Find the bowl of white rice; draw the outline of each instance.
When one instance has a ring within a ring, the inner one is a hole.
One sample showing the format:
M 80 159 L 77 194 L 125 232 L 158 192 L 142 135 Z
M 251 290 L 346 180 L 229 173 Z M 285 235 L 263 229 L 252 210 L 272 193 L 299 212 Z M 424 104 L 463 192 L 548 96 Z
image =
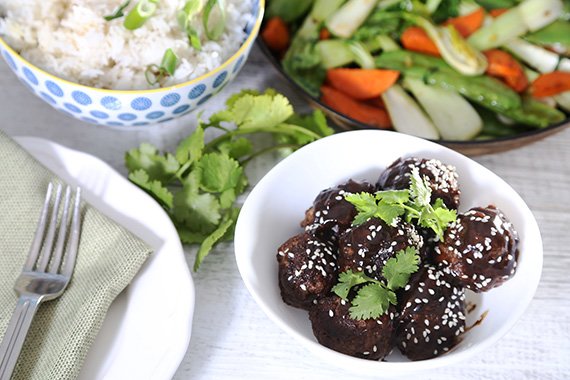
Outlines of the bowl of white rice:
M 35 94 L 58 110 L 89 123 L 117 127 L 143 126 L 164 122 L 191 112 L 208 101 L 237 75 L 244 64 L 259 30 L 264 11 L 264 0 L 55 0 L 51 1 L 33 0 L 18 1 L 0 0 L 0 54 L 17 77 Z

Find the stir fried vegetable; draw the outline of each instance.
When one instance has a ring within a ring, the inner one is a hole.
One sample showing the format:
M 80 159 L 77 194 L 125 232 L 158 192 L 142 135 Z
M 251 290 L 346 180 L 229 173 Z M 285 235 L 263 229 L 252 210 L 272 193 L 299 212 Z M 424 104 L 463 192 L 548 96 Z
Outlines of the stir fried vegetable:
M 280 58 L 287 74 L 310 94 L 338 112 L 356 120 L 376 127 L 389 128 L 431 139 L 464 140 L 509 136 L 535 128 L 543 128 L 566 119 L 570 106 L 570 1 L 552 0 L 326 0 L 303 1 L 269 0 L 268 36 L 263 38 Z M 279 39 L 271 36 L 276 16 L 287 22 L 280 26 Z M 275 44 L 272 40 L 288 41 L 291 36 L 290 43 Z

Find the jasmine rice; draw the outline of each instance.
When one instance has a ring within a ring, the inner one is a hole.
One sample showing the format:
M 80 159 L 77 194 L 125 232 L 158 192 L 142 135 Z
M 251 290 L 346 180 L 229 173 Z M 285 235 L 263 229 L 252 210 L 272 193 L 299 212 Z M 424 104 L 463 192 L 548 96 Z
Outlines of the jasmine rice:
M 150 65 L 159 65 L 167 49 L 172 49 L 179 58 L 175 73 L 163 81 L 161 86 L 168 86 L 187 81 L 213 70 L 234 54 L 246 38 L 245 27 L 254 17 L 251 13 L 253 0 L 225 0 L 226 20 L 224 32 L 217 41 L 209 40 L 203 30 L 200 13 L 193 24 L 199 35 L 202 47 L 198 50 L 189 45 L 188 37 L 177 22 L 177 14 L 184 6 L 187 0 L 160 0 L 156 11 L 141 28 L 130 31 L 123 26 L 125 16 L 107 22 L 103 17 L 111 15 L 125 0 L 19 0 L 0 0 L 0 36 L 25 59 L 48 72 L 70 81 L 93 87 L 122 90 L 134 90 L 155 88 L 146 81 L 145 72 Z M 132 0 L 124 11 L 125 15 L 136 6 L 138 0 Z

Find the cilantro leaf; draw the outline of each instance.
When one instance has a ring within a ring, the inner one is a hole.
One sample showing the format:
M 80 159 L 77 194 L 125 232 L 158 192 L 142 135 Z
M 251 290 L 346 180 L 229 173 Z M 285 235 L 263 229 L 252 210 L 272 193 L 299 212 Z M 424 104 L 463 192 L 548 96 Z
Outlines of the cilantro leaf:
M 157 180 L 152 180 L 151 181 L 146 171 L 139 169 L 135 171 L 130 173 L 128 177 L 130 181 L 148 192 L 166 208 L 171 209 L 173 205 L 173 195 L 167 188 L 163 186 L 161 182 Z
M 332 288 L 332 292 L 333 292 L 343 299 L 348 299 L 348 295 L 351 288 L 357 285 L 363 284 L 368 282 L 375 281 L 375 280 L 367 276 L 362 272 L 354 272 L 351 270 L 347 270 L 339 275 L 338 283 Z
M 414 204 L 420 207 L 425 207 L 430 205 L 431 199 L 431 189 L 427 181 L 420 176 L 418 167 L 414 167 L 411 172 L 410 190 L 410 195 L 412 199 Z
M 387 190 L 385 191 L 380 191 L 376 192 L 375 196 L 377 200 L 383 200 L 388 203 L 393 204 L 403 204 L 409 201 L 409 190 Z
M 209 254 L 213 246 L 221 239 L 235 222 L 235 220 L 228 218 L 224 218 L 217 228 L 208 236 L 203 240 L 197 253 L 193 268 L 195 272 L 200 266 L 205 257 Z
M 396 290 L 405 287 L 409 280 L 410 275 L 419 269 L 420 258 L 415 248 L 411 247 L 407 247 L 406 249 L 398 252 L 395 257 L 388 259 L 381 272 L 387 281 L 387 287 L 392 290 Z
M 365 192 L 362 192 L 358 194 L 349 194 L 345 195 L 345 199 L 349 202 L 354 205 L 358 213 L 353 221 L 352 225 L 357 226 L 364 223 L 371 218 L 374 217 L 377 211 L 377 206 L 376 201 L 373 195 Z
M 184 164 L 190 161 L 196 161 L 201 158 L 204 147 L 204 131 L 201 125 L 198 125 L 193 133 L 183 140 L 181 141 L 176 150 L 176 158 L 180 164 Z
M 254 148 L 253 144 L 250 139 L 244 138 L 236 138 L 238 139 L 229 140 L 221 143 L 218 147 L 218 151 L 228 154 L 231 157 L 237 160 L 249 155 L 253 152 Z
M 390 203 L 382 199 L 377 206 L 377 211 L 375 216 L 381 219 L 389 225 L 394 226 L 397 224 L 397 218 L 401 215 L 405 213 L 405 209 L 401 204 L 395 203 Z
M 349 310 L 351 318 L 359 320 L 378 318 L 386 312 L 391 304 L 396 304 L 397 302 L 395 293 L 391 290 L 381 285 L 374 283 L 362 287 L 352 301 L 352 305 Z
M 209 193 L 200 193 L 185 185 L 182 190 L 176 193 L 173 200 L 173 216 L 176 221 L 186 226 L 190 231 L 204 233 L 210 233 L 220 221 L 221 217 L 219 200 L 213 195 Z
M 202 175 L 201 188 L 206 191 L 211 192 L 223 192 L 236 186 L 243 172 L 243 168 L 239 166 L 239 163 L 228 155 L 221 153 L 210 153 L 203 156 L 197 163 L 197 167 L 201 169 Z
M 153 145 L 146 143 L 142 143 L 139 148 L 132 149 L 126 153 L 125 158 L 126 167 L 131 172 L 139 170 L 144 170 L 147 174 L 150 180 L 157 180 L 163 183 L 168 182 L 176 173 L 179 168 L 179 164 L 175 157 L 172 154 L 168 153 L 164 155 L 159 154 L 158 150 Z

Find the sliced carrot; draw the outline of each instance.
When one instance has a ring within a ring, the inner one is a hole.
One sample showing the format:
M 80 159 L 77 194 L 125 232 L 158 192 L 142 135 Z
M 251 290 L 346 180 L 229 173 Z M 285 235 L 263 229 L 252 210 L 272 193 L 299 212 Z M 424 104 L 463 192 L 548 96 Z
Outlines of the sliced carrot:
M 442 24 L 445 25 L 453 25 L 462 36 L 462 37 L 466 38 L 479 29 L 482 25 L 484 20 L 485 14 L 483 8 L 479 8 L 473 12 L 466 15 L 453 18 L 449 19 Z
M 333 87 L 343 92 L 353 98 L 359 100 L 364 100 L 378 97 L 396 82 L 399 77 L 400 72 L 393 70 L 369 69 L 337 68 L 327 70 L 327 81 Z
M 546 97 L 556 95 L 563 92 L 570 91 L 570 72 L 555 71 L 550 73 L 540 75 L 531 85 L 531 94 L 535 97 L 539 98 L 542 97 Z
M 328 86 L 321 86 L 321 100 L 328 106 L 334 110 L 348 117 L 368 125 L 384 129 L 390 128 L 392 125 L 388 113 L 384 110 L 363 103 L 351 98 L 340 91 Z
M 288 28 L 285 22 L 281 18 L 276 16 L 269 19 L 266 23 L 262 32 L 261 31 L 261 36 L 266 45 L 273 51 L 278 52 L 284 52 L 288 48 L 290 41 L 290 36 Z
M 506 8 L 496 8 L 498 9 L 493 9 L 489 11 L 489 13 L 492 17 L 496 18 L 500 16 L 504 13 L 508 11 L 510 9 Z
M 437 47 L 433 41 L 429 37 L 423 29 L 419 27 L 409 27 L 401 34 L 401 42 L 405 49 L 432 55 L 437 57 L 441 56 Z
M 330 39 L 331 35 L 330 31 L 326 28 L 322 28 L 319 33 L 319 39 L 322 40 L 326 40 Z
M 493 49 L 483 52 L 487 59 L 488 64 L 486 74 L 503 80 L 507 85 L 515 90 L 515 91 L 520 92 L 524 91 L 528 85 L 528 81 L 523 69 L 516 59 L 509 54 L 501 50 Z

